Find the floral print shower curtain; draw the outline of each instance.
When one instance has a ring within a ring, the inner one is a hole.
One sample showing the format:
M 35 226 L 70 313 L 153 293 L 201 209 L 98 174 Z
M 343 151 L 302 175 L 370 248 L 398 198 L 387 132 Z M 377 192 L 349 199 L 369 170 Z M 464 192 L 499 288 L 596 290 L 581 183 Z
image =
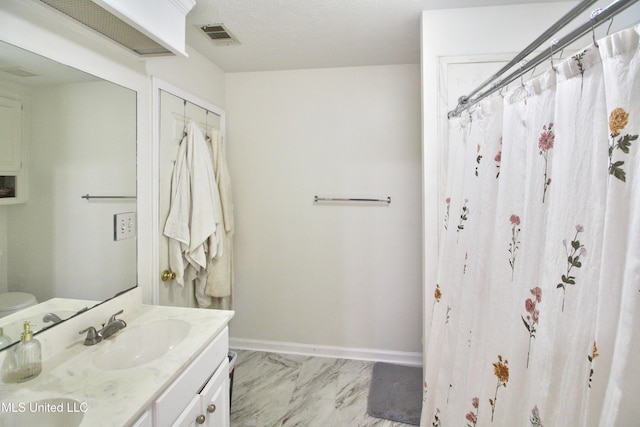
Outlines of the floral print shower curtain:
M 424 369 L 425 377 L 421 426 L 628 426 L 640 424 L 640 369 L 635 362 L 640 360 L 640 140 L 640 26 L 614 34 L 578 52 L 535 79 L 477 105 L 473 112 L 460 119 L 460 132 L 450 136 L 447 178 L 442 204 L 438 283 L 426 284 Z

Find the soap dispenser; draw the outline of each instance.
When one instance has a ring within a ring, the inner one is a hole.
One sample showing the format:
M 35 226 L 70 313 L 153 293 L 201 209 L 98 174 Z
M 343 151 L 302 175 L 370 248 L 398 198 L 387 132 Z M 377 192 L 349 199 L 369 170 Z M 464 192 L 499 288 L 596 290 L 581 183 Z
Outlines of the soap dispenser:
M 40 374 L 42 370 L 41 345 L 39 341 L 33 338 L 29 322 L 24 322 L 24 330 L 21 336 L 20 342 L 15 346 L 14 353 L 16 371 L 15 376 L 16 382 L 23 382 L 34 378 Z

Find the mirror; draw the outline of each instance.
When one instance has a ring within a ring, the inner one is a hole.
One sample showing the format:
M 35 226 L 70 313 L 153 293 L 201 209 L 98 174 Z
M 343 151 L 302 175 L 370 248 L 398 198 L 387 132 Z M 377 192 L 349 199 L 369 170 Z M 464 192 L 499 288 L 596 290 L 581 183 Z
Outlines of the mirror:
M 62 320 L 136 285 L 137 265 L 135 229 L 136 195 L 136 92 L 0 41 L 0 102 L 0 127 L 0 176 L 9 177 L 1 180 L 0 215 L 0 299 L 5 292 L 25 292 L 35 296 L 39 305 L 0 318 L 0 326 L 15 343 L 15 323 L 19 334 L 24 319 L 31 320 L 36 331 L 54 324 L 57 319 L 43 320 L 44 314 L 52 312 Z M 115 241 L 116 230 L 125 238 Z M 13 106 L 12 113 L 2 107 L 6 104 Z

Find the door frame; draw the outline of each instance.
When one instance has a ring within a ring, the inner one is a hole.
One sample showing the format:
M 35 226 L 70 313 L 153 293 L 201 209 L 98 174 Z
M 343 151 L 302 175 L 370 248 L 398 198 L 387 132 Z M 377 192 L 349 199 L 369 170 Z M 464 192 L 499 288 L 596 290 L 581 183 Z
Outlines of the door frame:
M 189 92 L 156 77 L 152 76 L 152 163 L 151 167 L 152 171 L 151 189 L 152 205 L 151 225 L 154 231 L 151 235 L 152 261 L 151 300 L 151 304 L 159 305 L 160 270 L 159 255 L 159 213 L 160 147 L 160 92 L 164 91 L 217 115 L 220 119 L 220 128 L 223 144 L 226 144 L 226 115 L 225 110 Z M 148 298 L 149 294 L 145 292 L 144 299 Z

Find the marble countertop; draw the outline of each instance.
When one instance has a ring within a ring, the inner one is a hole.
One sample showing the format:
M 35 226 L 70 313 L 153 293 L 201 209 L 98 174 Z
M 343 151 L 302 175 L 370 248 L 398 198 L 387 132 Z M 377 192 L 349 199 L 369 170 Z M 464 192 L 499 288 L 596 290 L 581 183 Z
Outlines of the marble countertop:
M 230 311 L 142 305 L 119 316 L 129 326 L 106 340 L 117 340 L 118 335 L 136 326 L 162 319 L 179 319 L 189 323 L 192 327 L 184 340 L 161 357 L 136 367 L 118 370 L 104 370 L 95 366 L 92 360 L 105 342 L 90 346 L 83 345 L 84 337 L 78 335 L 78 340 L 44 361 L 42 373 L 34 379 L 20 384 L 0 384 L 0 400 L 4 404 L 0 416 L 7 417 L 9 412 L 24 407 L 29 411 L 29 402 L 55 398 L 73 399 L 81 404 L 72 408 L 84 413 L 81 426 L 124 426 L 132 424 L 162 392 L 227 325 L 235 312 Z

